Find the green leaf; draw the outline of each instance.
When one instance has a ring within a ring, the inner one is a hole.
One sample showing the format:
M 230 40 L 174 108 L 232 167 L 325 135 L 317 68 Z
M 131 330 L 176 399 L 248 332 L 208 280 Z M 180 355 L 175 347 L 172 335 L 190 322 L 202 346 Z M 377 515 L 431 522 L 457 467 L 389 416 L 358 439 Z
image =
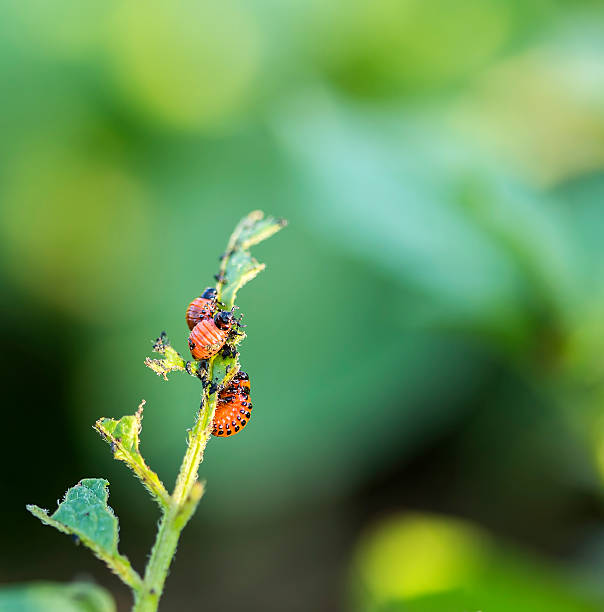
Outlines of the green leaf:
M 110 595 L 103 588 L 87 583 L 62 584 L 46 582 L 36 582 L 11 586 L 0 589 L 0 609 L 4 612 L 115 612 L 116 607 Z
M 66 533 L 76 534 L 85 544 L 98 549 L 108 555 L 113 555 L 117 553 L 118 531 L 118 522 L 111 508 L 107 505 L 108 493 L 108 481 L 101 479 L 84 479 L 68 490 L 63 501 L 52 516 L 48 517 L 46 511 L 33 506 L 28 506 L 29 510 L 47 523 Z
M 239 353 L 225 357 L 220 353 L 214 358 L 211 383 L 213 384 L 213 388 L 220 389 L 227 385 L 239 370 Z
M 28 504 L 27 509 L 45 524 L 52 526 L 64 533 L 76 536 L 82 543 L 92 550 L 95 555 L 102 560 L 125 582 L 131 586 L 140 583 L 140 578 L 131 567 L 128 559 L 118 553 L 118 520 L 111 507 L 107 506 L 109 481 L 103 479 L 92 478 L 81 480 L 78 484 L 68 490 L 57 510 L 50 517 L 47 510 Z
M 232 308 L 239 289 L 266 267 L 250 255 L 249 248 L 268 238 L 281 229 L 286 225 L 286 221 L 269 216 L 265 219 L 263 211 L 253 211 L 241 220 L 232 235 L 227 246 L 227 250 L 223 256 L 220 272 L 220 280 L 217 286 L 219 300 L 223 302 L 227 308 Z
M 255 245 L 267 239 L 287 224 L 286 220 L 276 218 L 271 216 L 264 218 L 264 213 L 258 209 L 250 213 L 239 222 L 229 240 L 228 251 L 236 249 L 241 249 L 246 250 Z
M 118 420 L 107 418 L 101 418 L 95 424 L 95 428 L 110 445 L 115 459 L 125 462 L 141 481 L 145 487 L 162 507 L 168 507 L 170 503 L 169 495 L 157 474 L 148 467 L 139 450 L 139 435 L 141 430 L 142 414 L 145 402 L 143 399 L 135 415 L 125 416 Z
M 245 284 L 257 276 L 265 268 L 265 264 L 261 264 L 246 251 L 235 251 L 230 257 L 223 276 L 225 283 L 221 294 L 221 301 L 229 308 L 233 307 L 238 290 Z

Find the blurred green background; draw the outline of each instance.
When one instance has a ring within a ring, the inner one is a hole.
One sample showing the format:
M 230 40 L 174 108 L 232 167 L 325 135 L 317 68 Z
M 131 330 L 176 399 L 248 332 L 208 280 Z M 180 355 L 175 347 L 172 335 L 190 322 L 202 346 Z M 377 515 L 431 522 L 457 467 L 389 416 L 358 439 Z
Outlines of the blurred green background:
M 139 569 L 144 565 L 158 519 L 155 506 L 91 428 L 96 418 L 128 415 L 146 398 L 142 451 L 167 484 L 173 484 L 200 392 L 194 380 L 174 374 L 166 384 L 142 365 L 154 338 L 165 328 L 177 350 L 186 351 L 185 306 L 211 281 L 229 234 L 239 218 L 256 207 L 290 220 L 288 228 L 254 251 L 268 270 L 239 294 L 248 329 L 241 359 L 251 377 L 255 416 L 242 436 L 210 442 L 201 472 L 208 491 L 178 550 L 161 609 L 180 611 L 533 612 L 604 611 L 604 8 L 596 0 L 312 0 L 55 2 L 6 0 L 0 3 L 0 159 L 2 334 L 4 349 L 0 582 L 89 579 L 110 588 L 122 612 L 130 607 L 130 594 L 86 550 L 36 522 L 23 508 L 30 502 L 52 509 L 65 490 L 83 477 L 108 477 L 112 504 L 121 521 L 121 548 Z

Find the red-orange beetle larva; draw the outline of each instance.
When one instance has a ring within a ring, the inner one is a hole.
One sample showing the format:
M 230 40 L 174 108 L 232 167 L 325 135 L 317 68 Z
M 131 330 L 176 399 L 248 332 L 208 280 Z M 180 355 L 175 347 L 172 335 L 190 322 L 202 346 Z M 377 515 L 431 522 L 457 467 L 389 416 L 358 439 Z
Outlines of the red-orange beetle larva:
M 250 386 L 249 377 L 245 372 L 239 371 L 229 386 L 220 393 L 217 401 L 217 405 L 214 417 L 212 435 L 219 437 L 225 437 L 233 435 L 239 432 L 247 423 L 251 417 L 252 404 L 249 400 Z
M 216 308 L 216 288 L 210 287 L 203 292 L 200 297 L 195 298 L 189 305 L 186 312 L 186 321 L 189 328 L 191 330 L 204 318 L 213 316 Z
M 223 346 L 234 322 L 234 318 L 231 311 L 221 311 L 212 318 L 206 317 L 196 324 L 190 334 L 189 339 L 189 347 L 194 358 L 198 360 L 210 358 L 218 352 Z

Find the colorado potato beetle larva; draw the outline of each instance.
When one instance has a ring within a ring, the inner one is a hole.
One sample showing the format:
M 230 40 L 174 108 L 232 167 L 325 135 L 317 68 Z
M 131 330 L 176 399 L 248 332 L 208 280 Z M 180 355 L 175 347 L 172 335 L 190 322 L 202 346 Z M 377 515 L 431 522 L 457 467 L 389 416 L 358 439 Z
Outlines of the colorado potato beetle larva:
M 216 308 L 216 289 L 212 287 L 209 287 L 198 297 L 193 300 L 189 305 L 186 312 L 186 321 L 189 328 L 191 330 L 204 318 L 213 316 Z
M 206 317 L 196 324 L 190 333 L 188 343 L 192 354 L 195 359 L 207 359 L 218 353 L 225 343 L 228 335 L 235 321 L 232 311 L 221 311 L 212 317 Z
M 219 437 L 225 437 L 233 435 L 239 432 L 247 423 L 251 417 L 252 404 L 249 400 L 250 386 L 249 377 L 245 372 L 239 371 L 232 381 L 229 386 L 219 393 L 216 410 L 214 415 L 212 435 Z

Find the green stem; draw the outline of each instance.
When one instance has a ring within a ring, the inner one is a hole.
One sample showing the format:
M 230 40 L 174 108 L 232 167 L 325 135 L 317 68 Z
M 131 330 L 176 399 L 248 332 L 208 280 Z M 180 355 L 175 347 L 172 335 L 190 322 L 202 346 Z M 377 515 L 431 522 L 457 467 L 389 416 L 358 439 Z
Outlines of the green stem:
M 203 487 L 198 481 L 198 468 L 203 459 L 203 454 L 211 433 L 211 425 L 217 401 L 217 392 L 209 396 L 206 388 L 203 394 L 203 401 L 195 425 L 191 431 L 187 450 L 183 459 L 169 507 L 164 511 L 150 559 L 147 565 L 141 589 L 135 590 L 135 604 L 132 612 L 156 612 L 169 569 L 177 547 L 181 532 L 194 512 L 203 493 Z M 208 367 L 209 380 L 211 379 L 213 367 L 213 358 Z

